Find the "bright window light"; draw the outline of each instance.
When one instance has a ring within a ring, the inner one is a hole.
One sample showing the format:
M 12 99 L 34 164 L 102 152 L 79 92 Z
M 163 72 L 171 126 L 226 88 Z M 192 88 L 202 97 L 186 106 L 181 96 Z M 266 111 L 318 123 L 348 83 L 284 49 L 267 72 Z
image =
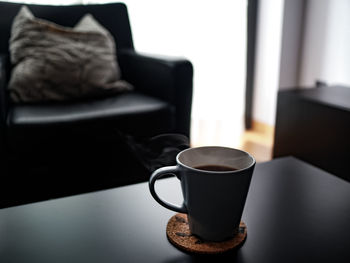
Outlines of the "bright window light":
M 180 0 L 174 1 L 152 0 L 147 1 L 127 0 L 125 2 L 128 7 L 135 44 L 135 48 L 139 51 L 157 54 L 187 57 L 194 65 L 194 94 L 192 112 L 192 124 L 191 141 L 194 146 L 203 145 L 222 145 L 238 147 L 241 133 L 243 129 L 243 119 L 245 80 L 246 58 L 246 16 L 247 0 L 234 1 L 224 0 L 215 2 L 206 0 Z

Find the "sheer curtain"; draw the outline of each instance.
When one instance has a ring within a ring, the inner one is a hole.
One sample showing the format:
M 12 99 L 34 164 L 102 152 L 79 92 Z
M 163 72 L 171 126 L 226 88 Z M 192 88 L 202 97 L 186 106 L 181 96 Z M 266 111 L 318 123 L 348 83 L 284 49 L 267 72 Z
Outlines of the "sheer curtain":
M 188 58 L 193 64 L 194 70 L 194 92 L 192 112 L 192 125 L 191 138 L 193 146 L 206 145 L 221 145 L 238 147 L 241 133 L 243 129 L 243 120 L 246 56 L 246 16 L 247 0 L 223 0 L 215 2 L 207 0 L 179 0 L 175 1 L 153 0 L 144 1 L 136 0 L 123 0 L 128 7 L 135 46 L 138 51 L 154 54 L 177 56 Z M 106 0 L 64 0 L 55 1 L 36 0 L 27 2 L 58 4 L 81 3 L 85 4 L 115 2 Z

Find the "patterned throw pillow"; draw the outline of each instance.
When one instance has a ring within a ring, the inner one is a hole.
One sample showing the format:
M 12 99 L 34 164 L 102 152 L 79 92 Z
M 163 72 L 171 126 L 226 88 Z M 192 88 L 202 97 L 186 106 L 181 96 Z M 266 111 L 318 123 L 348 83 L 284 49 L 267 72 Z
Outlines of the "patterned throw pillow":
M 10 96 L 15 103 L 28 103 L 52 101 L 63 101 L 82 98 L 103 96 L 131 90 L 132 85 L 121 79 L 120 69 L 117 63 L 115 43 L 110 33 L 103 27 L 89 14 L 85 15 L 74 28 L 64 27 L 42 19 L 35 18 L 27 7 L 23 6 L 15 18 L 12 27 L 10 42 L 10 49 L 11 61 L 14 66 L 9 84 Z

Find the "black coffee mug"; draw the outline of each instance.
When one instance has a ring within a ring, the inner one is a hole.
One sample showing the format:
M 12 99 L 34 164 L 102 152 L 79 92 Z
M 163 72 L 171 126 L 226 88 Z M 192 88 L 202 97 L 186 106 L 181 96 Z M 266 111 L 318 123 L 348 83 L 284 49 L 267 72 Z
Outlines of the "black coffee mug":
M 153 173 L 149 181 L 149 187 L 152 195 L 157 202 L 168 209 L 178 212 L 188 214 L 189 226 L 191 233 L 209 241 L 222 241 L 233 237 L 237 233 L 244 207 L 251 179 L 255 165 L 255 160 L 249 153 L 239 150 L 231 148 L 214 146 L 185 149 L 176 156 L 177 165 L 160 168 Z M 184 201 L 181 206 L 177 206 L 161 199 L 155 191 L 154 186 L 156 180 L 167 174 L 174 174 L 181 180 L 181 184 Z

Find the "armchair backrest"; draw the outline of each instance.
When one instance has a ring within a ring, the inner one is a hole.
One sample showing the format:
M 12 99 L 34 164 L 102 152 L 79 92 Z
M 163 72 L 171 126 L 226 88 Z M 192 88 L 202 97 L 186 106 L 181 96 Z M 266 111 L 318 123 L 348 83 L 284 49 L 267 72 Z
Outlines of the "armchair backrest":
M 46 19 L 61 25 L 70 27 L 74 26 L 83 15 L 90 12 L 103 26 L 109 30 L 114 37 L 117 45 L 117 50 L 126 49 L 133 49 L 133 43 L 127 8 L 124 3 L 114 3 L 110 4 L 83 5 L 61 6 L 37 5 L 26 4 L 36 17 Z M 0 2 L 0 54 L 8 54 L 10 33 L 12 23 L 14 18 L 23 4 L 15 3 Z

